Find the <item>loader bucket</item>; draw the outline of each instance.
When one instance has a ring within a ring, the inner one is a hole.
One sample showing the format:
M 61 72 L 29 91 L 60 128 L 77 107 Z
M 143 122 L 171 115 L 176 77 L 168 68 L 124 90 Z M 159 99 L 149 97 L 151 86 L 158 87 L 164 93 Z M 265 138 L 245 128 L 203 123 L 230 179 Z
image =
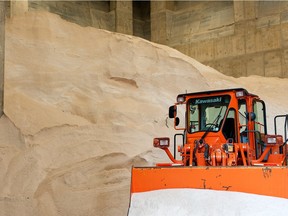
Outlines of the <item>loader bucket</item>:
M 249 193 L 284 198 L 288 199 L 288 166 L 278 167 L 241 167 L 236 167 L 132 167 L 131 194 L 136 193 L 164 189 L 182 188 L 205 189 L 231 191 Z

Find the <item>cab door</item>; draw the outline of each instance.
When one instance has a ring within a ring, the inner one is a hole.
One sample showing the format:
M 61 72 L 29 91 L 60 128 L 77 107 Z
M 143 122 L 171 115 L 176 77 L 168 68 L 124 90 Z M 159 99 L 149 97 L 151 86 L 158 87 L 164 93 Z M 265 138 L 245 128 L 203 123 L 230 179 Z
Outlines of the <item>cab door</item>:
M 268 134 L 267 133 L 266 114 L 266 109 L 264 101 L 256 99 L 253 102 L 253 111 L 255 114 L 254 124 L 255 136 L 255 148 L 256 158 L 259 158 L 263 151 L 264 151 L 263 140 L 264 135 Z

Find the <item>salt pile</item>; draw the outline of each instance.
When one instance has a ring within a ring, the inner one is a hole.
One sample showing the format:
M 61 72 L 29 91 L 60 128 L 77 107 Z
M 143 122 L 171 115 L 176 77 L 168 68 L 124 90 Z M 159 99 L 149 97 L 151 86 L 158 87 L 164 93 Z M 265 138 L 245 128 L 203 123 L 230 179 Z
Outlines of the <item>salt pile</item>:
M 165 215 L 166 216 L 186 216 L 190 215 L 203 216 L 233 215 L 246 216 L 248 215 L 255 216 L 271 215 L 276 216 L 283 216 L 287 215 L 288 209 L 288 201 L 287 199 L 243 193 L 235 192 L 218 191 L 194 189 L 169 189 L 163 190 L 133 194 L 131 201 L 131 205 L 129 213 L 129 216 L 146 216 L 150 215 L 159 216 Z
M 152 138 L 159 135 L 173 137 L 172 123 L 168 121 L 168 129 L 165 122 L 168 107 L 174 102 L 177 94 L 185 92 L 192 92 L 213 89 L 243 87 L 260 95 L 268 102 L 269 124 L 272 125 L 272 117 L 276 114 L 288 113 L 288 102 L 283 92 L 287 85 L 287 79 L 257 77 L 236 79 L 222 75 L 210 67 L 205 66 L 173 49 L 152 43 L 136 37 L 109 32 L 88 27 L 84 28 L 66 21 L 55 15 L 44 12 L 30 12 L 25 15 L 9 19 L 6 24 L 5 59 L 4 114 L 0 120 L 0 215 L 11 216 L 19 215 L 23 216 L 38 215 L 44 216 L 103 215 L 126 215 L 129 203 L 130 169 L 132 165 L 152 165 L 155 161 L 167 160 L 162 151 L 152 149 Z

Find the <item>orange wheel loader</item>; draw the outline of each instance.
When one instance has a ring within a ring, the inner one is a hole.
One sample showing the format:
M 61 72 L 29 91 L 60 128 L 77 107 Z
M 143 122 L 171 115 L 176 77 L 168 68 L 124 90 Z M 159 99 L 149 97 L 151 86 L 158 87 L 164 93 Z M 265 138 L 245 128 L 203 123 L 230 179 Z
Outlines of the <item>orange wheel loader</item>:
M 287 158 L 288 154 L 287 141 L 288 115 L 279 115 L 274 118 L 275 134 L 267 134 L 266 110 L 264 102 L 256 95 L 250 93 L 243 88 L 232 89 L 218 90 L 194 93 L 181 94 L 177 95 L 177 102 L 169 108 L 169 117 L 174 119 L 174 128 L 182 132 L 174 135 L 174 145 L 170 145 L 170 139 L 166 137 L 154 138 L 153 145 L 165 151 L 171 162 L 165 163 L 160 163 L 153 167 L 132 167 L 131 194 L 161 189 L 183 188 L 206 189 L 233 191 L 288 198 L 288 175 Z M 176 141 L 179 145 L 176 150 Z M 279 130 L 281 135 L 276 135 Z M 175 155 L 177 150 L 179 154 Z

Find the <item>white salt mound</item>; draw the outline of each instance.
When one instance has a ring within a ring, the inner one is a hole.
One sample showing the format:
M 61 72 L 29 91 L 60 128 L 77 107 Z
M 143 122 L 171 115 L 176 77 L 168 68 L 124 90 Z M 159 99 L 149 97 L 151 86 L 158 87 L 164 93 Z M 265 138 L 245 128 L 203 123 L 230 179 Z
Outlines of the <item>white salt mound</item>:
M 198 216 L 216 216 L 220 215 L 243 216 L 286 216 L 288 211 L 288 200 L 283 198 L 278 198 L 244 193 L 195 189 L 194 189 L 167 189 L 141 193 L 135 193 L 131 198 L 131 204 L 129 212 L 129 216 L 151 216 L 149 215 L 158 216 L 191 216 L 189 215 Z

